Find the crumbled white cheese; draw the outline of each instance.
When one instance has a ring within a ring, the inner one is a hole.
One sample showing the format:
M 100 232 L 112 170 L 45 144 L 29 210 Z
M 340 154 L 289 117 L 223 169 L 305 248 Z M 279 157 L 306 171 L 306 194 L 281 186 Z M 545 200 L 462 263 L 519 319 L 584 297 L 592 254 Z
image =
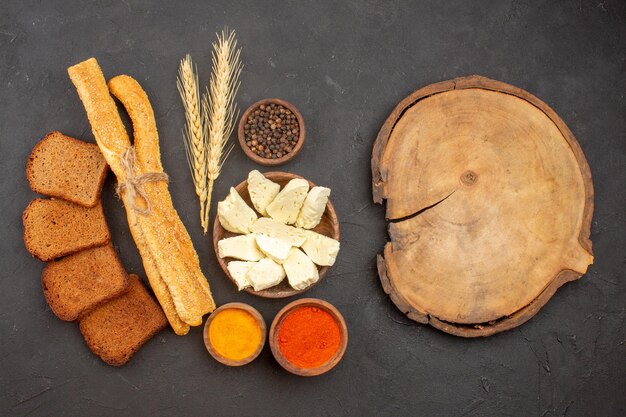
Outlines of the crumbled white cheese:
M 340 248 L 340 242 L 329 237 L 307 230 L 306 232 L 306 239 L 302 246 L 301 246 L 304 251 L 315 264 L 322 266 L 331 266 L 335 263 L 336 257 Z
M 255 221 L 251 228 L 254 233 L 261 234 L 281 239 L 287 241 L 293 246 L 300 247 L 306 238 L 305 231 L 295 227 L 286 225 L 275 220 L 274 219 L 262 217 Z
M 256 292 L 257 291 L 263 290 L 274 286 L 280 283 L 285 277 L 285 272 L 282 266 L 269 258 L 264 258 L 256 263 L 247 273 L 246 277 Z
M 306 288 L 319 280 L 319 274 L 316 266 L 306 254 L 299 249 L 295 248 L 291 248 L 288 256 L 283 264 L 289 283 L 294 289 L 301 290 Z
M 315 186 L 309 191 L 296 221 L 295 225 L 302 228 L 311 229 L 318 225 L 325 210 L 331 190 L 328 188 L 319 186 Z
M 251 286 L 250 282 L 248 281 L 247 277 L 248 271 L 258 263 L 256 262 L 232 261 L 228 263 L 227 268 L 231 276 L 235 281 L 237 285 L 239 291 Z
M 230 257 L 246 261 L 257 261 L 262 259 L 266 256 L 259 250 L 256 241 L 257 234 L 252 233 L 247 235 L 239 235 L 234 237 L 223 239 L 218 242 L 218 252 L 220 257 L 223 258 Z
M 265 216 L 267 215 L 266 208 L 274 199 L 280 191 L 280 185 L 268 179 L 261 173 L 257 170 L 254 170 L 249 173 L 247 180 L 249 194 L 252 202 L 255 208 L 260 214 Z
M 308 181 L 300 178 L 295 178 L 290 181 L 278 194 L 270 204 L 266 208 L 267 214 L 278 221 L 287 224 L 291 224 L 295 223 L 306 196 L 309 189 Z
M 253 209 L 248 206 L 235 189 L 231 186 L 229 195 L 222 201 L 218 202 L 218 214 L 221 225 L 227 230 L 235 233 L 246 234 L 250 232 L 250 228 L 257 218 L 257 216 Z
M 281 239 L 268 236 L 261 234 L 257 234 L 256 239 L 256 243 L 259 248 L 265 255 L 273 260 L 278 263 L 282 264 L 287 257 L 292 246 L 289 242 Z

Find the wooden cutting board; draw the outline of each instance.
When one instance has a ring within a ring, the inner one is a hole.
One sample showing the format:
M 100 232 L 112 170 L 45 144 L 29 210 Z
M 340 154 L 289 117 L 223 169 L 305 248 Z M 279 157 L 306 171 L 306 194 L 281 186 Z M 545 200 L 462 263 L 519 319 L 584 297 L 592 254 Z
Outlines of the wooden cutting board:
M 378 204 L 385 200 L 390 239 L 378 261 L 378 271 L 383 287 L 398 308 L 415 321 L 426 323 L 451 334 L 467 337 L 486 336 L 518 326 L 536 314 L 562 284 L 580 277 L 594 261 L 589 236 L 593 205 L 593 189 L 590 171 L 579 144 L 565 124 L 551 108 L 528 92 L 504 83 L 476 76 L 472 76 L 434 84 L 418 90 L 402 101 L 386 120 L 375 141 L 372 157 L 373 197 Z

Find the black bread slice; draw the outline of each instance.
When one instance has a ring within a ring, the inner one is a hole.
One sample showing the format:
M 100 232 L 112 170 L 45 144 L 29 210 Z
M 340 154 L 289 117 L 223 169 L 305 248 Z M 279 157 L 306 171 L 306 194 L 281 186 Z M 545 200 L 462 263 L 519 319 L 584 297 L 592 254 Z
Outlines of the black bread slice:
M 104 361 L 110 365 L 117 366 L 124 365 L 139 348 L 161 330 L 165 328 L 168 322 L 161 308 L 152 297 L 136 275 L 131 275 L 129 289 L 122 295 L 96 308 L 80 319 L 80 329 L 89 348 Z
M 33 191 L 49 196 L 64 199 L 88 207 L 92 207 L 99 203 L 102 188 L 108 170 L 108 166 L 97 145 L 87 143 L 67 136 L 58 131 L 54 131 L 49 133 L 34 147 L 27 162 L 26 173 L 27 178 Z
M 45 297 L 50 307 L 57 317 L 66 321 L 73 321 L 94 307 L 121 294 L 128 288 L 128 276 L 111 243 L 103 246 L 85 250 L 66 257 L 58 261 L 48 263 L 42 274 L 42 286 Z
M 111 239 L 101 204 L 99 204 L 92 208 L 86 208 L 66 201 L 49 199 L 34 199 L 25 210 L 23 214 L 24 234 L 24 240 L 27 250 L 34 256 L 43 261 L 49 261 L 75 252 L 107 243 Z

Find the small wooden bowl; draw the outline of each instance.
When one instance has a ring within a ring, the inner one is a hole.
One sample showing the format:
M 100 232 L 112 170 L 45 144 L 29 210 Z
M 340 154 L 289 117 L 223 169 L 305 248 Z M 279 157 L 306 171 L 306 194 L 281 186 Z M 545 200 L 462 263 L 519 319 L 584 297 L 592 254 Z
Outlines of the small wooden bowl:
M 207 350 L 215 360 L 223 364 L 229 366 L 241 366 L 249 363 L 255 359 L 260 353 L 265 345 L 267 330 L 266 324 L 262 316 L 255 308 L 247 304 L 236 302 L 224 304 L 212 312 L 206 321 L 203 332 L 204 343 Z M 256 350 L 248 357 L 241 360 L 234 360 L 224 357 L 214 350 L 209 337 L 209 330 L 212 320 L 222 311 L 227 310 L 228 309 L 238 309 L 243 310 L 251 314 L 258 322 L 261 332 L 261 340 Z
M 256 102 L 246 109 L 241 118 L 238 125 L 238 139 L 241 147 L 246 155 L 252 160 L 259 164 L 266 166 L 277 166 L 286 163 L 297 155 L 300 151 L 304 143 L 306 136 L 306 131 L 303 117 L 298 109 L 292 104 L 283 100 L 275 98 L 268 98 Z M 293 150 L 280 158 L 270 159 L 258 156 L 250 150 L 245 141 L 244 126 L 249 116 L 255 109 L 261 105 L 266 105 L 272 103 L 280 105 L 290 110 L 295 115 L 299 125 L 299 135 L 298 140 Z
M 347 347 L 348 339 L 348 333 L 346 324 L 342 315 L 334 306 L 327 302 L 319 299 L 311 298 L 304 298 L 292 302 L 287 305 L 277 313 L 271 325 L 269 335 L 269 342 L 271 350 L 276 360 L 283 368 L 292 373 L 301 376 L 317 376 L 329 371 L 341 360 Z M 310 306 L 319 308 L 324 310 L 331 314 L 338 324 L 342 337 L 338 352 L 322 366 L 315 368 L 301 368 L 288 361 L 281 353 L 278 343 L 278 333 L 283 320 L 292 310 L 304 306 Z
M 293 296 L 301 293 L 311 288 L 315 285 L 320 282 L 330 268 L 329 266 L 318 266 L 319 276 L 319 280 L 315 283 L 304 289 L 300 290 L 293 289 L 289 284 L 287 279 L 275 286 L 261 291 L 255 291 L 250 287 L 243 290 L 251 294 L 266 298 L 283 298 Z M 335 210 L 330 200 L 329 200 L 320 222 L 312 231 L 319 233 L 337 240 L 340 238 L 339 223 Z M 216 215 L 213 230 L 213 242 L 214 250 L 220 266 L 226 274 L 236 286 L 235 281 L 230 274 L 227 268 L 227 261 L 219 256 L 218 243 L 220 239 L 237 236 L 222 227 L 218 216 Z M 264 173 L 265 177 L 279 184 L 283 188 L 293 178 L 304 178 L 289 172 L 272 172 Z M 235 188 L 242 198 L 250 207 L 254 209 L 248 192 L 246 180 L 238 184 Z M 308 180 L 310 188 L 316 185 Z

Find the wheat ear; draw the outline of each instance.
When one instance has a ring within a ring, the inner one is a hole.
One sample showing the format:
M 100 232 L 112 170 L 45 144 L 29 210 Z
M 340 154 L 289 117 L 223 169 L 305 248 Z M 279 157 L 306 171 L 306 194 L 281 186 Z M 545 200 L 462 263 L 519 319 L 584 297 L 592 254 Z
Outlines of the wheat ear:
M 237 49 L 237 42 L 234 31 L 225 30 L 221 34 L 217 34 L 217 41 L 212 44 L 212 70 L 210 78 L 210 84 L 202 99 L 202 107 L 205 119 L 205 133 L 208 140 L 207 187 L 207 201 L 205 211 L 205 221 L 208 221 L 213 184 L 219 175 L 223 165 L 234 145 L 226 146 L 233 130 L 235 121 L 238 117 L 237 107 L 234 100 L 239 86 L 239 77 L 243 66 L 240 60 L 240 49 Z
M 208 228 L 208 220 L 205 216 L 207 196 L 207 177 L 208 173 L 207 156 L 207 142 L 204 128 L 205 122 L 201 104 L 197 71 L 193 65 L 191 57 L 188 53 L 181 61 L 178 73 L 177 86 L 184 106 L 186 122 L 183 132 L 183 138 L 185 146 L 187 159 L 195 186 L 195 190 L 200 202 L 200 213 L 201 225 L 206 235 Z

